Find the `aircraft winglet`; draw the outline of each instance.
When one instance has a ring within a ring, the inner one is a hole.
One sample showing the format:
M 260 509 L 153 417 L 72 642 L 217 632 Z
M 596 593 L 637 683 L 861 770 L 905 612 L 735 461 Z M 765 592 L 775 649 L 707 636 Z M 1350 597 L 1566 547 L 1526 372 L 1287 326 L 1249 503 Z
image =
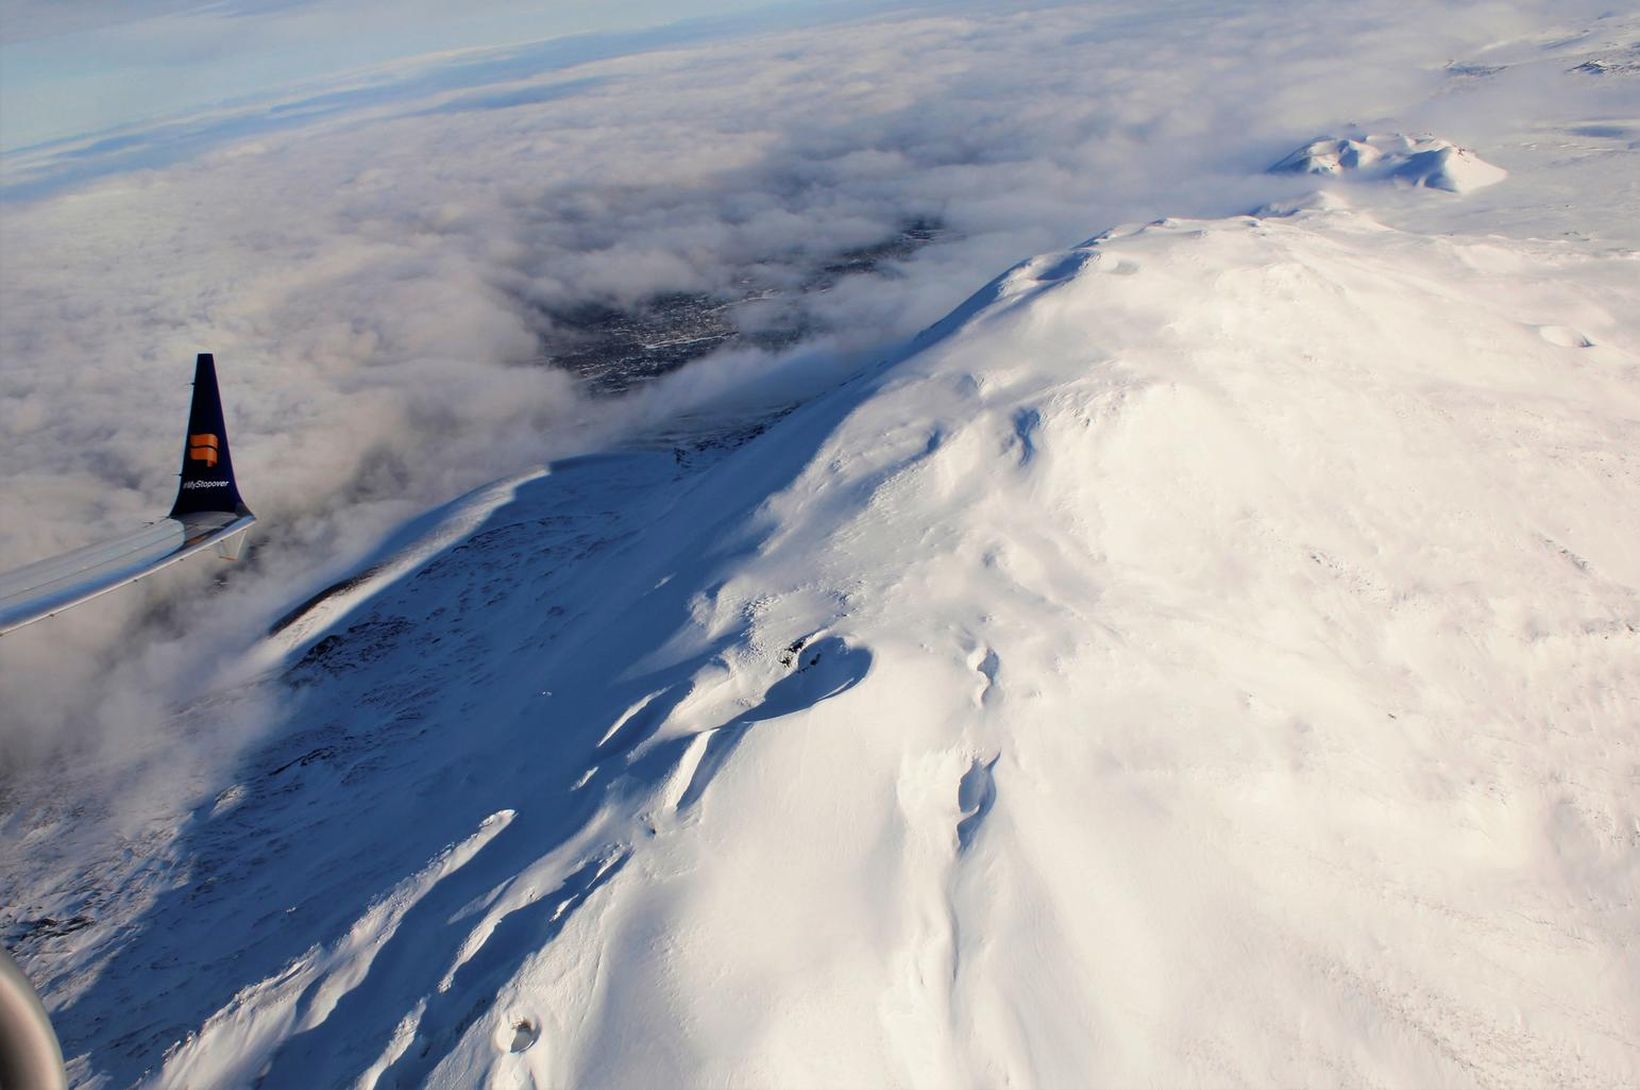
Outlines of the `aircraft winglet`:
M 213 357 L 209 352 L 198 355 L 178 493 L 170 515 L 141 529 L 0 575 L 0 635 L 137 580 L 210 546 L 226 559 L 235 559 L 255 517 L 243 502 L 234 477 Z
M 251 514 L 237 490 L 212 352 L 197 355 L 192 400 L 183 454 L 178 494 L 168 517 L 175 518 L 203 512 L 222 512 L 244 515 Z

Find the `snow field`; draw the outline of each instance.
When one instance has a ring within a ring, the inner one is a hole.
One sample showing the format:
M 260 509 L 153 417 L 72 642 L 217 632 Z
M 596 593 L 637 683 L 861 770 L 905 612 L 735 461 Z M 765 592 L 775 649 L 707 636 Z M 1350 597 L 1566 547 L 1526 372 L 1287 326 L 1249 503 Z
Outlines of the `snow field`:
M 653 596 L 690 583 L 689 619 L 621 676 L 686 675 L 615 710 L 591 737 L 605 800 L 591 828 L 625 861 L 543 946 L 529 948 L 430 1073 L 430 1085 L 469 1085 L 476 1070 L 548 1084 L 1025 1085 L 1203 1084 L 1606 1085 L 1636 1076 L 1634 919 L 1637 643 L 1634 354 L 1610 313 L 1625 297 L 1590 259 L 1553 246 L 1413 238 L 1337 210 L 1138 228 L 1023 265 L 980 294 L 915 355 L 794 415 L 705 473 L 642 541 L 715 540 L 703 566 L 610 589 L 598 626 L 619 633 Z M 1596 349 L 1562 346 L 1539 334 L 1556 317 L 1596 330 Z M 511 1053 L 521 1018 L 539 1040 Z M 577 674 L 573 652 L 547 671 Z M 1521 264 L 1561 275 L 1518 279 Z
M 953 673 L 976 639 L 991 648 L 1002 699 L 983 718 L 986 752 L 998 752 L 995 808 L 969 857 L 957 853 L 948 821 L 973 740 L 944 750 L 946 811 L 944 848 L 923 883 L 951 903 L 947 959 L 972 964 L 956 935 L 984 936 L 1009 955 L 977 984 L 935 1055 L 969 1055 L 964 1082 L 1544 1083 L 1632 1076 L 1633 974 L 1615 970 L 1632 917 L 1636 815 L 1630 803 L 1636 619 L 1633 502 L 1635 407 L 1628 355 L 1580 368 L 1504 312 L 1441 241 L 1393 240 L 1410 255 L 1370 258 L 1359 243 L 1378 229 L 1349 215 L 1302 221 L 1164 225 L 1105 246 L 1091 268 L 1137 266 L 1130 277 L 1060 279 L 1058 258 L 1016 271 L 959 335 L 914 362 L 850 421 L 780 504 L 787 539 L 803 541 L 805 572 L 852 583 L 850 629 L 886 664 L 886 639 L 916 631 Z M 962 714 L 972 682 L 910 688 L 899 662 L 867 679 L 875 729 L 855 726 L 860 746 L 888 746 L 867 768 L 920 748 L 907 734 Z M 825 503 L 836 462 L 857 451 L 848 487 L 869 481 L 870 502 L 821 535 L 791 528 Z M 718 1039 L 700 1081 L 715 1083 L 745 1069 L 743 1041 Z M 813 1058 L 776 1067 L 791 1081 L 872 1082 Z M 843 873 L 801 881 L 805 888 L 896 889 Z M 911 1084 L 945 1084 L 931 1068 L 882 1066 Z M 928 973 L 924 991 L 963 991 L 963 977 Z M 745 763 L 752 793 L 788 778 Z M 893 870 L 912 875 L 928 857 L 905 847 Z M 727 949 L 738 926 L 701 937 L 704 950 Z M 1020 416 L 1040 420 L 1023 467 Z M 860 853 L 878 845 L 893 822 L 858 837 Z M 678 929 L 694 936 L 710 914 L 686 914 Z M 766 868 L 744 867 L 745 898 Z M 816 980 L 791 974 L 811 1003 Z

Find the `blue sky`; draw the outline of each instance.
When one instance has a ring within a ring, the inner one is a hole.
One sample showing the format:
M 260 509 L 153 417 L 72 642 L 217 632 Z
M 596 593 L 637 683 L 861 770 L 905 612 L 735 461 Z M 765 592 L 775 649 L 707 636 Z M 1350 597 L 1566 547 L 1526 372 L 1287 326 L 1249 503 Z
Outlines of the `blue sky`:
M 0 148 L 11 149 L 108 130 L 146 120 L 193 112 L 221 102 L 282 92 L 308 84 L 322 83 L 355 71 L 430 53 L 631 30 L 690 20 L 727 18 L 774 9 L 796 20 L 860 5 L 838 0 L 815 0 L 777 5 L 765 0 L 605 0 L 599 3 L 533 3 L 522 0 L 471 0 L 460 4 L 423 0 L 393 4 L 356 0 L 319 4 L 301 0 L 120 0 L 97 0 L 69 5 L 46 0 L 0 0 Z

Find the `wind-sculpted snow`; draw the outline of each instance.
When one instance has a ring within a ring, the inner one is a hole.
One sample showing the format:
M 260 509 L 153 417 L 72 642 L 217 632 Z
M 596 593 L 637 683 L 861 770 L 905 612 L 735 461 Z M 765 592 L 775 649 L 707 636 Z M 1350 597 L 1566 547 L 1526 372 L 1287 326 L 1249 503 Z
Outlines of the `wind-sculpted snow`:
M 277 709 L 267 740 L 163 850 L 175 879 L 75 955 L 85 979 L 56 1013 L 82 1084 L 167 1086 L 790 1085 L 1620 1085 L 1640 1078 L 1640 986 L 1631 967 L 1640 830 L 1632 784 L 1640 759 L 1640 396 L 1631 259 L 1557 244 L 1418 237 L 1340 209 L 1129 227 L 1017 266 L 905 350 L 832 392 L 725 440 L 713 431 L 554 466 L 429 519 L 417 560 L 347 589 L 347 610 L 313 606 L 271 644 L 281 667 L 247 686 Z

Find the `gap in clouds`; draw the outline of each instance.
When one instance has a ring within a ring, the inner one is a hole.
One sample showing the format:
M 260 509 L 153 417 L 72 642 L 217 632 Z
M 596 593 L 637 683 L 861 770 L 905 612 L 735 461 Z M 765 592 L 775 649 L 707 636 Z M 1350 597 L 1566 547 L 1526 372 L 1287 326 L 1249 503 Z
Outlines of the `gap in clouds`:
M 591 397 L 620 396 L 723 349 L 749 348 L 773 354 L 795 347 L 808 338 L 831 332 L 806 313 L 808 297 L 830 291 L 849 277 L 900 277 L 897 263 L 911 259 L 922 247 L 951 236 L 935 219 L 917 217 L 880 241 L 809 261 L 783 264 L 775 257 L 745 271 L 733 289 L 714 292 L 661 292 L 622 306 L 605 299 L 584 299 L 561 305 L 546 305 L 534 315 L 542 344 L 541 362 L 575 374 Z

